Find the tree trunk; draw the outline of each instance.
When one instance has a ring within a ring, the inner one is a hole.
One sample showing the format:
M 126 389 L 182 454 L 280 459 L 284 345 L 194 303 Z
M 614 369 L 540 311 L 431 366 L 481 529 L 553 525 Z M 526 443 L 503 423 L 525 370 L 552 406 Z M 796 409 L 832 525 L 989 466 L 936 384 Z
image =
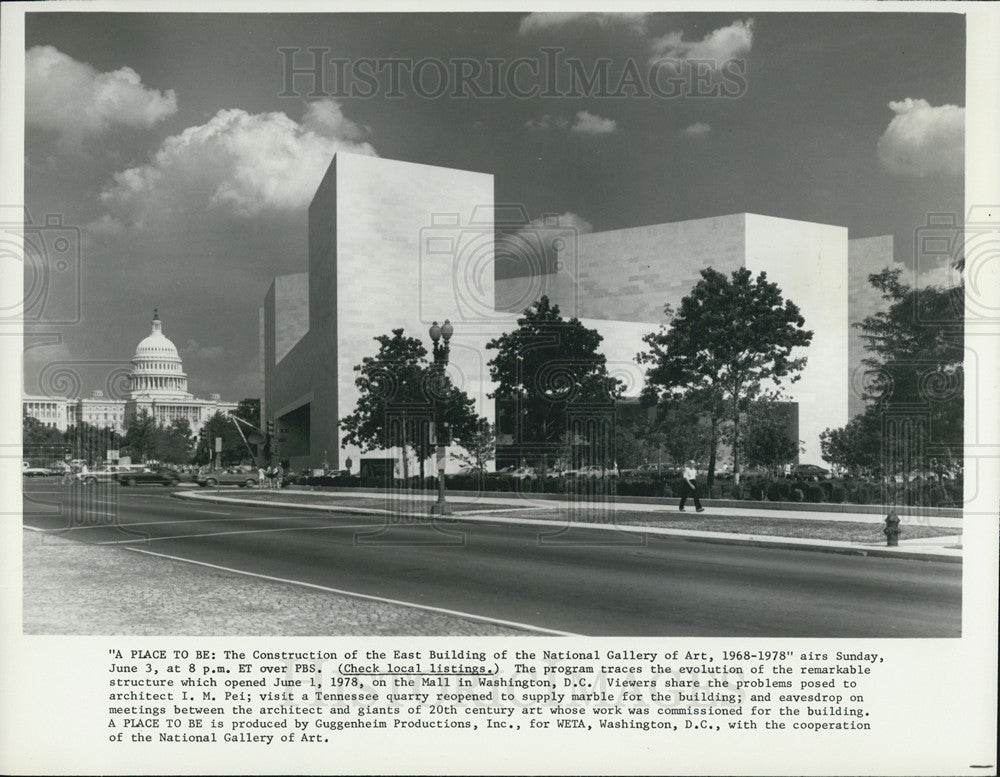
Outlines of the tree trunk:
M 734 424 L 733 431 L 733 448 L 732 455 L 734 484 L 739 484 L 740 480 L 739 461 L 740 421 L 740 416 L 738 398 L 734 396 L 733 419 Z
M 707 488 L 710 496 L 714 481 L 717 453 L 718 425 L 718 420 L 713 413 L 710 422 L 710 442 L 709 463 L 707 477 Z

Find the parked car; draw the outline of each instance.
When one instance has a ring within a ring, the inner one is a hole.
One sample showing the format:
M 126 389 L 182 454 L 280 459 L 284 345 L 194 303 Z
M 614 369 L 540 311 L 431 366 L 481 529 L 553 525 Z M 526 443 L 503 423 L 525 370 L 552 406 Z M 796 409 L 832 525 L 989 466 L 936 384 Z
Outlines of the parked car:
M 54 470 L 44 467 L 33 467 L 30 466 L 22 468 L 22 475 L 25 477 L 42 477 L 57 474 Z
M 680 475 L 682 470 L 675 466 L 660 462 L 662 463 L 648 463 L 640 465 L 634 472 L 638 475 Z
M 817 481 L 830 478 L 831 474 L 829 470 L 812 464 L 800 464 L 792 467 L 787 477 L 798 480 L 806 480 Z
M 197 485 L 205 487 L 214 487 L 218 485 L 237 485 L 241 487 L 255 487 L 259 485 L 258 471 L 249 467 L 233 467 L 228 469 L 198 474 L 196 478 Z
M 141 484 L 158 484 L 172 486 L 177 485 L 180 480 L 180 476 L 176 471 L 161 467 L 155 467 L 116 473 L 115 480 L 125 486 L 133 486 Z
M 575 471 L 575 476 L 579 478 L 584 478 L 597 479 L 609 477 L 611 478 L 618 477 L 618 471 L 616 467 L 607 468 L 601 465 L 586 465 Z

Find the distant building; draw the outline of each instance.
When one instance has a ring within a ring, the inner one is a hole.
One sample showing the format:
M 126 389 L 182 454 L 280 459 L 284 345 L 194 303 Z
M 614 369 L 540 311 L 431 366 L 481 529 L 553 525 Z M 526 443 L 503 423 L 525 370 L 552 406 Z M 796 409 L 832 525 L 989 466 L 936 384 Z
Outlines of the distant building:
M 168 425 L 178 419 L 187 419 L 194 434 L 198 434 L 208 419 L 218 411 L 227 412 L 236 409 L 237 403 L 222 401 L 219 394 L 212 394 L 209 399 L 200 399 L 187 392 L 187 378 L 177 348 L 163 333 L 159 314 L 155 310 L 150 334 L 138 344 L 132 360 L 129 382 L 129 396 L 124 405 L 124 423 L 127 428 L 131 420 L 144 411 L 159 422 Z
M 197 434 L 208 419 L 217 411 L 226 412 L 236 409 L 237 403 L 223 401 L 219 394 L 212 394 L 208 400 L 195 397 L 187 391 L 187 378 L 177 348 L 162 332 L 162 323 L 155 309 L 150 334 L 139 343 L 132 359 L 126 398 L 107 397 L 102 390 L 95 390 L 91 397 L 69 398 L 22 395 L 23 413 L 63 432 L 70 426 L 84 423 L 100 428 L 109 428 L 123 433 L 131 420 L 143 411 L 166 426 L 179 417 L 188 420 L 193 433 Z

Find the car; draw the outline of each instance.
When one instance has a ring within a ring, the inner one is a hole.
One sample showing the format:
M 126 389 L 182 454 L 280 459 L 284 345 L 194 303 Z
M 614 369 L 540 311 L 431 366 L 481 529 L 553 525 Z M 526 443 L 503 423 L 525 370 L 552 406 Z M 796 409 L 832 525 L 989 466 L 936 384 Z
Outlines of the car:
M 25 477 L 42 477 L 57 474 L 49 468 L 41 467 L 29 467 L 31 466 L 22 468 L 22 475 Z
M 74 475 L 74 482 L 78 484 L 87 485 L 93 485 L 104 482 L 115 482 L 118 480 L 117 476 L 123 474 L 140 471 L 145 468 L 140 465 L 109 465 L 93 471 L 83 472 L 79 472 Z
M 497 471 L 498 473 L 507 476 L 520 480 L 530 479 L 534 479 L 538 477 L 534 468 L 530 467 L 516 467 L 510 466 Z
M 116 473 L 115 480 L 125 486 L 133 486 L 141 484 L 158 484 L 172 486 L 178 485 L 181 476 L 175 471 L 167 468 L 155 467 Z
M 587 478 L 596 479 L 608 477 L 613 478 L 618 476 L 618 471 L 616 467 L 607 468 L 600 465 L 585 465 L 576 471 L 575 475 L 579 478 Z
M 831 474 L 829 470 L 812 464 L 800 464 L 792 467 L 787 476 L 792 479 L 817 481 L 830 478 Z
M 259 485 L 258 470 L 247 467 L 233 467 L 228 469 L 198 474 L 195 480 L 199 486 L 208 487 L 214 487 L 220 485 L 237 485 L 241 487 L 255 487 Z
M 640 465 L 635 471 L 635 475 L 680 475 L 682 471 L 680 468 L 664 463 L 648 463 Z

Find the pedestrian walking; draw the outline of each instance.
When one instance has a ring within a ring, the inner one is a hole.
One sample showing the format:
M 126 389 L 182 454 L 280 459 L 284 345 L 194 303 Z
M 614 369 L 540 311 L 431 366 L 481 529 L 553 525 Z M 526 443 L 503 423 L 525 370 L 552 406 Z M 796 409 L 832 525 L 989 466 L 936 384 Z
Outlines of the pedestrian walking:
M 696 465 L 693 460 L 689 460 L 684 468 L 682 473 L 683 483 L 682 485 L 683 491 L 680 501 L 679 510 L 684 511 L 686 502 L 689 496 L 693 497 L 693 501 L 697 512 L 701 513 L 704 509 L 701 504 L 698 493 L 696 481 L 697 473 Z
M 266 485 L 266 473 L 264 467 L 259 465 L 258 470 L 258 485 L 259 489 L 264 489 Z

